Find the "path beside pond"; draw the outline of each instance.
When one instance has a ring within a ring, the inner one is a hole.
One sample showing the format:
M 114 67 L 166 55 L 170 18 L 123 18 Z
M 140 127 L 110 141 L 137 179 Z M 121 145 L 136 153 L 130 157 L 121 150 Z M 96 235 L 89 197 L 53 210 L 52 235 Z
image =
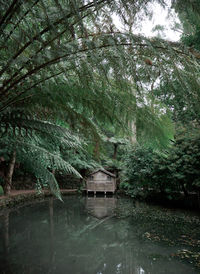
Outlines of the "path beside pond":
M 12 190 L 10 194 L 11 195 L 6 196 L 4 195 L 0 196 L 0 199 L 6 199 L 10 197 L 21 195 L 37 194 L 37 191 L 35 190 Z M 62 189 L 60 190 L 62 194 L 69 193 L 76 193 L 77 191 L 77 189 Z M 50 194 L 51 192 L 47 190 L 43 190 L 42 193 L 45 194 Z
M 52 196 L 52 195 L 51 191 L 47 190 L 44 190 L 40 193 L 39 193 L 35 190 L 12 190 L 10 194 L 11 195 L 6 196 L 4 195 L 0 196 L 0 209 L 3 208 L 11 207 L 15 206 L 19 204 L 23 204 L 24 202 L 33 200 L 50 196 Z M 77 193 L 77 189 L 62 189 L 60 190 L 62 195 L 72 194 L 76 194 Z

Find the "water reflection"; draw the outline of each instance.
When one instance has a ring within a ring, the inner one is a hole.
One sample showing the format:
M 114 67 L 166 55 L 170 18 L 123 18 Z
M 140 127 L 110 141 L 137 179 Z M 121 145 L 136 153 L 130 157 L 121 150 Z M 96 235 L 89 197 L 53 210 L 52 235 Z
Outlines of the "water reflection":
M 133 210 L 133 204 L 121 199 L 92 197 L 79 199 L 76 197 L 67 197 L 63 203 L 51 198 L 47 201 L 43 203 L 38 203 L 27 207 L 21 208 L 17 211 L 6 212 L 0 219 L 1 242 L 0 249 L 0 273 L 5 274 L 11 273 L 16 274 L 44 274 L 48 273 L 57 274 L 145 274 L 149 273 L 153 274 L 166 273 L 186 274 L 199 273 L 190 264 L 186 264 L 170 256 L 173 253 L 180 249 L 179 245 L 170 246 L 161 242 L 159 243 L 148 241 L 143 237 L 150 229 L 157 231 L 161 226 L 164 230 L 161 232 L 168 238 L 167 232 L 172 233 L 172 226 L 173 228 L 174 238 L 178 237 L 178 233 L 182 228 L 186 231 L 182 222 L 176 229 L 170 222 L 158 221 L 155 223 L 146 220 L 141 214 L 146 209 L 142 209 L 137 205 L 140 211 L 140 216 L 136 218 L 125 218 L 119 219 L 113 214 L 119 211 L 127 211 L 128 206 Z M 155 217 L 157 213 L 153 211 Z
M 88 212 L 88 213 L 97 218 L 100 219 L 110 216 L 113 216 L 116 205 L 117 199 L 114 197 L 88 197 L 87 195 L 86 200 L 86 208 Z
M 7 256 L 9 252 L 9 212 L 5 212 L 5 214 L 3 216 L 3 239 L 4 251 Z
M 4 266 L 3 267 L 6 271 L 6 273 L 13 273 L 10 271 L 9 262 L 9 244 L 10 240 L 9 229 L 9 211 L 6 211 L 2 217 L 2 221 L 1 234 L 2 248 L 4 255 L 0 260 L 0 265 Z
M 49 269 L 48 273 L 51 273 L 51 271 L 53 268 L 55 261 L 55 255 L 54 238 L 54 215 L 53 202 L 54 200 L 52 196 L 49 200 L 49 220 L 50 236 L 50 258 Z

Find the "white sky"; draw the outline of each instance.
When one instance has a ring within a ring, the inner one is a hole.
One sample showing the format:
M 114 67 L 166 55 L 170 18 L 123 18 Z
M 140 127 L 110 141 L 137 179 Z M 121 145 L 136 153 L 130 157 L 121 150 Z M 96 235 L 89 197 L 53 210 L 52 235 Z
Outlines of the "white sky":
M 179 29 L 179 31 L 175 31 L 173 30 L 174 22 L 176 22 L 180 24 L 180 22 L 176 14 L 172 9 L 170 12 L 170 17 L 168 14 L 168 10 L 163 8 L 158 4 L 154 3 L 150 5 L 153 11 L 153 15 L 151 20 L 147 19 L 142 22 L 140 29 L 136 28 L 133 32 L 136 34 L 141 34 L 149 37 L 156 36 L 159 34 L 159 32 L 153 32 L 152 29 L 157 25 L 159 25 L 164 26 L 165 30 L 161 32 L 160 32 L 160 36 L 164 39 L 174 41 L 178 41 L 180 38 L 181 33 Z M 116 25 L 119 29 L 123 29 L 122 23 L 120 22 L 118 17 L 114 16 L 113 18 Z

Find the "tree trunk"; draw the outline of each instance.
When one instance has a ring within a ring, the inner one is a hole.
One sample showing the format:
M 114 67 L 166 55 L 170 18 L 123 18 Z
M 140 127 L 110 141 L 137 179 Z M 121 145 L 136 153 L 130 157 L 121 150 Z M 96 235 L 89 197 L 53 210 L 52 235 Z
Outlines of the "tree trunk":
M 86 171 L 88 170 L 84 169 L 81 169 L 79 173 L 81 174 L 82 178 L 80 178 L 80 186 L 83 187 L 84 186 L 85 188 L 85 181 Z
M 118 144 L 114 144 L 114 150 L 113 159 L 116 159 L 117 155 L 117 152 Z
M 10 161 L 8 167 L 5 179 L 4 188 L 4 195 L 9 195 L 11 190 L 12 180 L 12 178 L 14 170 L 16 158 L 16 150 L 14 150 L 11 155 Z
M 99 149 L 100 143 L 99 145 L 99 140 L 96 140 L 95 143 L 94 152 L 94 156 L 97 161 L 99 160 Z
M 188 192 L 183 183 L 182 182 L 181 186 L 184 193 L 185 197 L 188 197 L 189 196 Z
M 132 134 L 131 135 L 130 139 L 131 143 L 135 145 L 136 143 L 137 145 L 137 134 L 136 121 L 131 121 L 129 124 L 130 129 Z
M 200 208 L 200 190 L 197 190 L 197 195 L 199 210 Z

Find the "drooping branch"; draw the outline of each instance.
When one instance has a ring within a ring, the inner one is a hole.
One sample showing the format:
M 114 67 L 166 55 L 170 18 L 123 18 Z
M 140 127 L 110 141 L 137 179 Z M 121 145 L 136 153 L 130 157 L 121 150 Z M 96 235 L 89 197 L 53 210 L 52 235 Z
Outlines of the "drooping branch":
M 13 63 L 19 55 L 21 55 L 33 42 L 41 39 L 41 37 L 53 28 L 55 28 L 59 25 L 65 22 L 65 21 L 78 13 L 84 12 L 85 11 L 91 8 L 95 7 L 100 4 L 107 1 L 108 0 L 100 0 L 98 1 L 90 2 L 87 4 L 81 7 L 76 11 L 70 13 L 59 19 L 47 26 L 33 37 L 26 43 L 25 42 L 24 46 L 19 49 L 17 53 L 16 53 L 9 59 L 7 63 L 2 69 L 0 72 L 0 76 L 7 70 L 11 63 Z M 18 0 L 14 0 L 16 1 Z
M 13 28 L 10 32 L 5 39 L 6 40 L 3 42 L 7 42 L 15 30 L 25 18 L 31 11 L 33 8 L 33 7 L 37 5 L 37 3 L 41 0 L 36 0 L 30 7 L 21 17 L 16 23 Z
M 11 76 L 8 80 L 4 81 L 2 88 L 4 88 L 12 81 L 10 80 L 14 80 L 14 78 L 18 76 L 21 71 L 30 63 L 30 61 L 37 57 L 39 53 L 49 46 L 55 41 L 58 39 L 68 31 L 70 27 L 72 27 L 76 24 L 77 24 L 79 20 L 82 20 L 90 14 L 86 14 L 77 20 L 72 24 L 69 26 L 68 26 L 62 31 L 57 34 L 53 38 L 49 40 L 44 43 L 43 44 L 20 68 Z M 81 38 L 83 38 L 82 36 Z
M 13 0 L 13 1 L 9 7 L 0 21 L 0 28 L 2 28 L 2 26 L 5 22 L 7 19 L 7 22 L 9 18 L 10 19 L 16 10 L 16 7 L 19 6 L 19 0 Z
M 39 84 L 57 76 L 63 73 L 63 71 L 59 71 L 61 72 L 58 72 L 35 83 L 31 86 L 18 94 L 10 100 L 0 108 L 0 112 L 1 112 L 7 108 L 8 107 L 18 102 L 19 101 L 18 98 L 25 94 L 27 91 L 33 89 L 33 88 L 38 86 Z M 33 95 L 29 95 L 28 97 L 29 97 Z M 24 99 L 23 98 L 21 99 L 20 100 L 20 101 Z
M 28 78 L 32 75 L 47 67 L 60 62 L 64 60 L 63 59 L 68 57 L 86 52 L 101 50 L 101 49 L 106 48 L 124 46 L 133 47 L 133 43 L 131 42 L 124 42 L 113 45 L 112 43 L 110 44 L 105 44 L 98 46 L 93 45 L 93 48 L 79 48 L 78 51 L 75 51 L 71 53 L 67 53 L 60 56 L 57 56 L 50 60 L 37 66 L 33 69 L 29 71 L 25 74 L 13 82 L 10 86 L 3 90 L 4 86 L 1 87 L 1 95 L 6 95 L 9 90 L 10 90 L 23 81 Z M 176 46 L 176 48 L 171 48 L 172 51 L 181 55 L 185 56 L 189 56 L 190 52 L 185 50 L 185 51 L 177 49 L 177 45 L 178 46 L 181 47 L 180 43 L 169 42 L 167 43 L 171 46 L 172 45 Z M 155 49 L 161 50 L 165 52 L 166 51 L 168 51 L 168 47 L 166 47 L 159 45 L 153 45 Z M 139 42 L 134 44 L 138 47 L 142 47 L 147 48 L 150 46 L 148 44 Z

